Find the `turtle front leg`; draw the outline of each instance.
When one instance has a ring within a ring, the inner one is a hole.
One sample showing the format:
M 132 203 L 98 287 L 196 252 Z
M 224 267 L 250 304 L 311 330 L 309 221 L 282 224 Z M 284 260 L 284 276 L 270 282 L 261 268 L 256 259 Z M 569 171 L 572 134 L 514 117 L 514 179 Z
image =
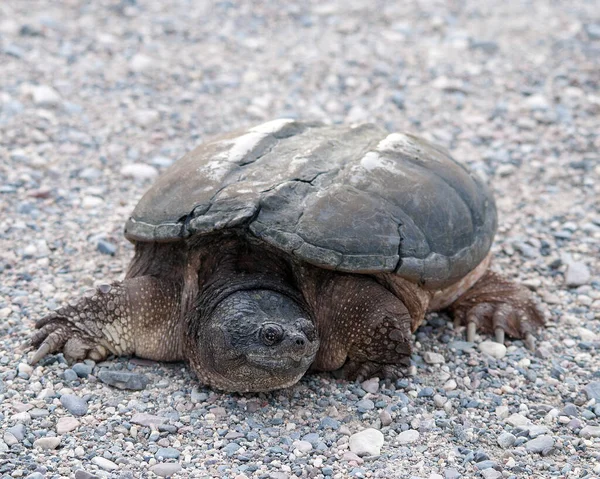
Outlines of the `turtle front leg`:
M 311 306 L 316 322 L 321 344 L 311 369 L 323 371 L 342 369 L 345 378 L 351 380 L 362 380 L 372 377 L 394 380 L 404 376 L 410 359 L 412 326 L 414 321 L 404 303 L 387 289 L 372 278 L 364 276 L 358 276 L 327 272 L 319 272 L 304 290 L 305 296 Z
M 508 279 L 497 273 L 487 270 L 483 276 L 451 305 L 449 309 L 453 313 L 456 324 L 467 324 L 467 340 L 473 342 L 477 328 L 486 333 L 495 334 L 497 342 L 504 343 L 505 333 L 512 337 L 524 339 L 526 344 L 530 349 L 534 348 L 535 342 L 534 331 L 545 325 L 545 314 L 535 300 L 531 292 L 525 287 Z
M 89 358 L 97 361 L 106 358 L 109 354 L 120 355 L 135 355 L 145 358 L 159 360 L 182 360 L 182 337 L 179 318 L 180 310 L 180 288 L 174 284 L 148 276 L 142 276 L 111 284 L 99 286 L 93 296 L 80 299 L 76 305 L 63 307 L 39 320 L 36 324 L 37 330 L 31 338 L 32 345 L 38 348 L 31 360 L 31 364 L 35 364 L 46 355 L 62 350 L 66 358 L 75 361 Z

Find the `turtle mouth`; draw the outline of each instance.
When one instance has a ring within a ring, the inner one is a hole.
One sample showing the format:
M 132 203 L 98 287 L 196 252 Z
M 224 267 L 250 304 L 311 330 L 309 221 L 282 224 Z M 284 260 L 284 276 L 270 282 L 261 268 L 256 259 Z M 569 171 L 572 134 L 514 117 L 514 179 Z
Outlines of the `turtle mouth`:
M 276 372 L 283 371 L 304 371 L 311 365 L 314 360 L 314 355 L 303 357 L 299 359 L 288 356 L 284 356 L 275 358 L 257 354 L 247 354 L 246 358 L 249 363 L 263 370 Z

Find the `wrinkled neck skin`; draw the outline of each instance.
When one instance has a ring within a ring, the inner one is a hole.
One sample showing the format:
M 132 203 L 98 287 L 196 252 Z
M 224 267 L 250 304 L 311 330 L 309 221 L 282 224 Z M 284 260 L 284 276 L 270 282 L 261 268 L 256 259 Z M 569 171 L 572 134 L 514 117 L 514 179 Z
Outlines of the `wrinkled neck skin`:
M 200 267 L 198 300 L 193 311 L 188 312 L 188 336 L 186 342 L 187 356 L 201 381 L 219 389 L 240 392 L 265 391 L 287 387 L 298 381 L 314 361 L 319 345 L 319 341 L 313 321 L 295 284 L 293 273 L 286 262 L 270 255 L 254 251 L 247 245 L 234 244 L 234 247 L 224 248 Z

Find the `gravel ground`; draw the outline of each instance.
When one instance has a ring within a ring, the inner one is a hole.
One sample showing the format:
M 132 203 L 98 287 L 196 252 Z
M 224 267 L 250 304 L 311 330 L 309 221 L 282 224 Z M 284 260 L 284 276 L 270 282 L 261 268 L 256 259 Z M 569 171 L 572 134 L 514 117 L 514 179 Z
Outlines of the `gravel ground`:
M 345 477 L 417 478 L 500 477 L 593 478 L 600 474 L 600 2 L 481 2 L 330 0 L 303 2 L 200 2 L 180 0 L 70 0 L 51 2 L 19 0 L 0 4 L 0 478 L 57 478 L 204 477 L 242 478 Z M 37 318 L 96 283 L 121 278 L 133 251 L 121 234 L 127 215 L 158 173 L 205 138 L 219 132 L 279 117 L 317 118 L 335 122 L 374 121 L 391 130 L 409 130 L 440 143 L 494 184 L 501 222 L 495 247 L 497 268 L 525 283 L 543 299 L 553 318 L 532 354 L 517 340 L 490 357 L 481 337 L 472 345 L 441 315 L 431 315 L 415 336 L 414 376 L 389 386 L 374 380 L 359 385 L 342 381 L 329 374 L 309 375 L 293 388 L 268 395 L 222 395 L 200 386 L 184 364 L 161 364 L 128 358 L 68 365 L 59 354 L 31 369 L 22 348 Z M 122 390 L 106 385 L 121 372 L 130 372 L 135 390 Z

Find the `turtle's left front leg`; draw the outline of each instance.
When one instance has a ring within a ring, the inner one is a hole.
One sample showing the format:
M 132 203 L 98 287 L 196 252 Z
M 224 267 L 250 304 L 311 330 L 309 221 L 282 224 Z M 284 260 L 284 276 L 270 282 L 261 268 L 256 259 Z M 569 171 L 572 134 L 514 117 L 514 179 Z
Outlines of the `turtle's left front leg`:
M 182 340 L 180 314 L 180 289 L 177 285 L 149 276 L 142 276 L 107 285 L 100 285 L 93 296 L 83 298 L 74 306 L 68 305 L 39 320 L 36 325 L 37 331 L 32 335 L 31 344 L 38 348 L 31 360 L 32 365 L 47 355 L 62 350 L 66 358 L 75 361 L 89 358 L 97 361 L 106 358 L 110 353 L 118 356 L 135 354 L 140 357 L 158 360 L 182 360 Z
M 318 270 L 305 285 L 303 291 L 315 319 L 321 344 L 312 368 L 320 371 L 335 370 L 343 367 L 344 377 L 351 380 L 361 380 L 375 376 L 386 379 L 395 380 L 405 375 L 405 371 L 410 362 L 411 346 L 411 332 L 413 324 L 420 322 L 422 318 L 414 318 L 403 302 L 381 284 L 371 277 L 360 275 L 349 275 Z

